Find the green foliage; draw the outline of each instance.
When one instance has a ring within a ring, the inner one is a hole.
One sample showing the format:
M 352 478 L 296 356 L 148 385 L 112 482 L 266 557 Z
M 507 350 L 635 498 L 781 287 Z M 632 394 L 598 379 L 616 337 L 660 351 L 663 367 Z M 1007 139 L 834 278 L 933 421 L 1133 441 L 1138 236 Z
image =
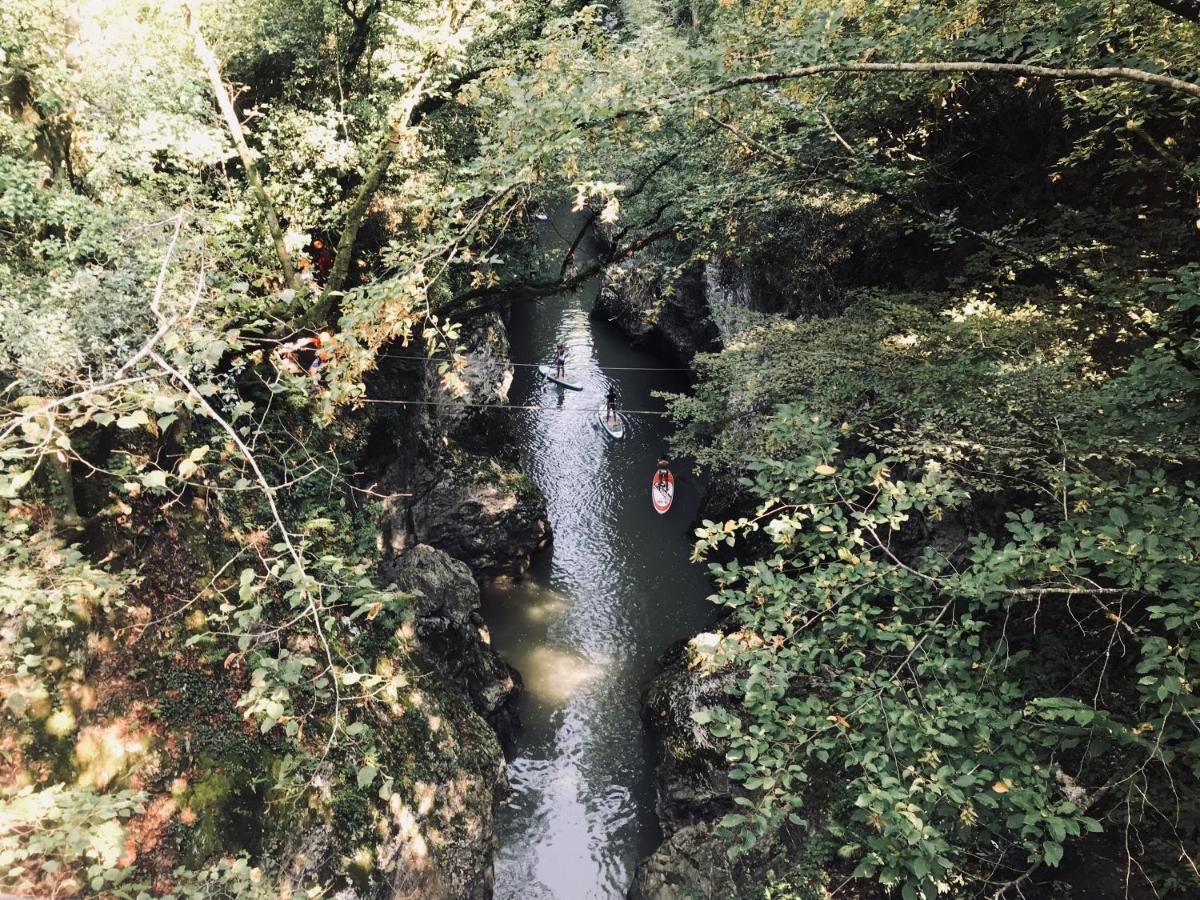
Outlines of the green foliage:
M 729 771 L 749 796 L 743 811 L 724 820 L 745 850 L 766 831 L 803 812 L 814 767 L 840 772 L 855 809 L 837 828 L 857 874 L 912 893 L 962 889 L 988 876 L 992 866 L 1058 865 L 1066 839 L 1103 828 L 1089 807 L 1119 784 L 1128 797 L 1109 815 L 1151 829 L 1157 817 L 1132 803 L 1138 791 L 1159 791 L 1146 772 L 1157 769 L 1187 781 L 1200 769 L 1194 733 L 1192 687 L 1200 676 L 1200 610 L 1195 606 L 1200 556 L 1200 516 L 1193 483 L 1175 488 L 1158 472 L 1139 471 L 1123 482 L 1081 473 L 1068 476 L 1060 503 L 1053 499 L 1007 512 L 1003 538 L 971 534 L 964 549 L 950 557 L 930 542 L 906 552 L 905 535 L 953 518 L 968 499 L 946 474 L 932 467 L 902 479 L 899 460 L 842 454 L 827 422 L 801 408 L 780 407 L 766 430 L 768 442 L 806 452 L 749 462 L 745 487 L 763 503 L 753 517 L 701 527 L 697 549 L 703 553 L 756 531 L 769 539 L 750 562 L 713 565 L 718 603 L 730 610 L 737 628 L 715 649 L 712 664 L 734 669 L 737 712 L 716 708 L 701 716 L 714 735 L 730 738 Z M 1074 661 L 1053 658 L 1056 642 L 1017 624 L 1028 621 L 1053 632 L 1075 620 Z
M 171 4 L 18 0 L 0 8 L 0 496 L 8 506 L 0 552 L 0 666 L 12 741 L 66 780 L 73 730 L 112 720 L 131 694 L 85 702 L 87 675 L 156 692 L 153 716 L 134 708 L 130 721 L 186 738 L 170 766 L 207 758 L 254 769 L 253 789 L 298 809 L 331 801 L 342 833 L 365 839 L 407 774 L 413 747 L 431 739 L 391 633 L 406 599 L 373 579 L 373 515 L 348 474 L 370 424 L 364 378 L 390 342 L 454 352 L 459 318 L 515 298 L 555 291 L 529 247 L 533 204 L 571 194 L 604 228 L 616 259 L 669 239 L 663 296 L 706 274 L 725 279 L 771 266 L 756 312 L 716 309 L 728 351 L 702 362 L 696 398 L 677 401 L 681 445 L 764 501 L 758 515 L 705 529 L 702 549 L 755 530 L 771 552 L 721 569 L 722 598 L 740 624 L 718 655 L 738 671 L 743 716 L 712 712 L 749 805 L 725 820 L 743 848 L 781 821 L 797 829 L 811 766 L 844 767 L 855 810 L 845 818 L 845 860 L 908 893 L 975 877 L 997 839 L 1004 865 L 1059 861 L 1065 840 L 1093 824 L 1057 773 L 1097 795 L 1112 774 L 1104 815 L 1143 827 L 1128 790 L 1167 810 L 1164 781 L 1189 767 L 1196 514 L 1189 472 L 1195 461 L 1197 268 L 1188 251 L 1196 215 L 1195 100 L 1137 82 L 832 73 L 733 87 L 732 79 L 830 61 L 960 59 L 1190 73 L 1200 64 L 1194 30 L 1149 3 L 725 3 L 609 8 L 567 2 L 193 3 L 199 33 L 215 50 L 264 189 L 259 193 L 237 153 L 181 10 Z M 42 843 L 26 859 L 63 868 L 11 875 L 35 891 L 84 874 L 114 896 L 147 894 L 145 863 L 101 865 L 80 840 L 129 796 L 117 776 L 103 787 L 44 786 L 22 797 L 50 798 Z M 272 877 L 248 857 L 207 865 L 208 843 L 186 870 L 158 861 L 175 897 L 272 895 Z M 1012 647 L 1006 622 L 1052 615 L 1061 629 L 1083 603 L 1081 667 L 1034 668 L 1046 632 L 1025 627 Z M 337 348 L 317 376 L 300 373 L 290 343 L 326 327 Z M 331 799 L 316 796 L 317 758 L 335 765 Z M 321 272 L 314 237 L 338 247 L 333 274 Z M 896 288 L 909 254 L 929 269 Z M 157 642 L 157 660 L 134 660 L 129 648 Z M 450 392 L 462 388 L 456 364 L 438 372 Z M 1172 827 L 1194 828 L 1189 806 Z M 772 412 L 803 397 L 803 412 Z
M 803 395 L 812 409 L 835 419 L 879 451 L 909 464 L 941 466 L 965 487 L 1006 491 L 1024 479 L 1037 484 L 1051 481 L 1062 466 L 1175 465 L 1200 453 L 1192 431 L 1179 427 L 1197 415 L 1196 376 L 1179 365 L 1164 346 L 1142 347 L 1134 335 L 1114 336 L 1099 317 L 1068 306 L 1047 310 L 1026 300 L 1019 305 L 943 294 L 908 295 L 865 292 L 833 318 L 769 322 L 744 330 L 726 352 L 697 360 L 705 379 L 693 398 L 680 398 L 673 407 L 682 424 L 680 445 L 697 448 L 701 461 L 717 469 L 746 453 L 777 452 L 780 438 L 765 427 L 766 413 L 776 404 Z M 1128 307 L 1129 316 L 1166 317 L 1171 308 L 1142 301 Z M 1114 343 L 1124 351 L 1120 364 L 1113 359 Z
M 98 794 L 90 790 L 71 790 L 58 785 L 40 791 L 30 787 L 6 793 L 0 811 L 6 827 L 0 838 L 0 862 L 6 882 L 27 885 L 39 883 L 39 873 L 54 876 L 62 867 L 83 865 L 93 891 L 108 890 L 128 879 L 129 870 L 119 865 L 126 833 L 123 823 L 138 809 L 145 795 L 140 792 L 126 790 L 108 794 Z
M 341 820 L 352 807 L 358 820 L 340 836 L 378 840 L 371 828 L 409 762 L 385 751 L 393 728 L 429 738 L 423 717 L 405 720 L 412 671 L 393 633 L 406 599 L 375 577 L 378 505 L 370 505 L 351 474 L 373 417 L 341 405 L 361 397 L 376 351 L 397 336 L 452 350 L 458 326 L 430 317 L 432 303 L 458 275 L 437 258 L 468 250 L 484 220 L 474 215 L 478 181 L 446 196 L 442 186 L 455 165 L 441 145 L 470 137 L 459 127 L 430 138 L 414 124 L 401 129 L 396 177 L 376 188 L 369 237 L 345 252 L 355 263 L 327 321 L 305 321 L 315 299 L 284 288 L 275 256 L 180 6 L 89 2 L 69 9 L 35 0 L 19 0 L 0 9 L 0 113 L 0 494 L 5 504 L 0 545 L 0 674 L 5 702 L 4 751 L 19 779 L 46 785 L 13 803 L 39 804 L 40 825 L 13 817 L 3 839 L 13 867 L 6 883 L 36 893 L 89 890 L 115 896 L 278 896 L 279 872 L 251 860 L 267 796 L 312 817 L 333 791 Z M 237 109 L 283 226 L 292 265 L 314 264 L 313 237 L 334 245 L 347 226 L 356 192 L 405 104 L 443 103 L 438 91 L 465 65 L 468 49 L 525 20 L 527 8 L 466 12 L 442 4 L 388 5 L 360 22 L 349 3 L 253 4 L 191 3 L 230 80 L 250 80 Z M 336 354 L 318 377 L 295 373 L 284 344 L 317 325 L 337 333 Z M 98 852 L 89 844 L 98 828 L 119 852 L 125 837 L 109 824 L 118 805 L 154 853 Z M 81 745 L 100 747 L 95 785 L 85 786 Z M 147 804 L 125 803 L 133 771 Z M 337 758 L 337 775 L 317 774 L 314 759 Z M 396 238 L 387 269 L 380 265 L 384 232 Z M 404 722 L 364 733 L 364 721 L 389 721 Z M 343 874 L 326 870 L 314 890 Z

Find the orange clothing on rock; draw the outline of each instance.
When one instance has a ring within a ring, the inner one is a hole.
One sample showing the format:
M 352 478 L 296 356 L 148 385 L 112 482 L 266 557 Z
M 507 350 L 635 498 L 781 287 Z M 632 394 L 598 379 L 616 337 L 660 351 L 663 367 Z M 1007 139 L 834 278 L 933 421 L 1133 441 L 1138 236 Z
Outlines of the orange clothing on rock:
M 309 374 L 315 374 L 317 370 L 326 364 L 331 360 L 336 349 L 336 340 L 328 331 L 322 331 L 311 340 L 316 352 L 313 362 L 309 368 Z

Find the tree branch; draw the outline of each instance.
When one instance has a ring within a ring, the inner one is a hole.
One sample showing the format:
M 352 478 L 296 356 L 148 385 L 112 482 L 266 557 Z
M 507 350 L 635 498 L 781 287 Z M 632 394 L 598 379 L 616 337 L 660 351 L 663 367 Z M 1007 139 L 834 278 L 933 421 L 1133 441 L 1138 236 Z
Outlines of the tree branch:
M 329 314 L 335 295 L 341 291 L 347 279 L 358 234 L 368 207 L 387 174 L 405 138 L 416 123 L 415 116 L 434 68 L 444 55 L 443 47 L 435 47 L 426 54 L 421 72 L 406 94 L 398 109 L 391 117 L 387 135 L 355 197 L 343 226 L 335 253 L 334 264 L 318 299 L 301 320 L 301 325 L 310 327 L 320 324 Z M 455 33 L 467 12 L 450 9 L 443 29 L 447 40 Z
M 394 116 L 385 139 L 347 214 L 336 249 L 334 264 L 318 299 L 302 318 L 301 325 L 311 327 L 322 323 L 332 306 L 334 297 L 345 286 L 358 234 L 367 210 L 396 156 L 411 123 L 411 116 L 429 75 L 427 68 L 411 88 L 398 114 Z
M 291 578 L 304 603 L 301 616 L 311 618 L 325 654 L 334 695 L 334 714 L 326 749 L 326 754 L 333 745 L 341 725 L 341 694 L 331 648 L 321 620 L 322 609 L 319 584 L 308 574 L 304 558 L 295 544 L 275 501 L 275 487 L 270 484 L 258 463 L 256 455 L 229 421 L 222 417 L 199 389 L 182 373 L 156 351 L 152 351 L 149 356 L 165 374 L 180 384 L 214 422 L 222 429 L 250 467 L 274 523 L 280 534 L 280 540 L 292 561 L 293 575 L 285 576 Z
M 1127 67 L 1061 68 L 1021 64 L 967 61 L 917 62 L 875 63 L 869 62 L 816 64 L 782 72 L 754 73 L 729 80 L 700 91 L 698 96 L 708 96 L 741 86 L 769 84 L 833 73 L 867 74 L 880 73 L 999 75 L 1070 81 L 1132 81 L 1200 97 L 1200 84 L 1173 77 Z
M 675 233 L 676 227 L 672 224 L 651 232 L 623 247 L 615 247 L 592 264 L 578 271 L 572 277 L 526 281 L 488 288 L 477 288 L 458 294 L 437 310 L 442 317 L 464 316 L 498 306 L 506 302 L 539 299 L 575 289 L 613 263 L 631 257 L 652 244 Z M 471 303 L 477 299 L 485 302 Z
M 236 150 L 244 168 L 254 197 L 260 209 L 264 223 L 277 255 L 286 287 L 300 294 L 303 289 L 297 278 L 284 242 L 283 233 L 274 207 L 268 195 L 252 154 L 245 140 L 241 125 L 231 99 L 222 79 L 218 62 L 201 33 L 198 19 L 189 5 L 184 5 L 184 13 L 188 28 L 193 37 L 195 52 L 204 66 L 218 105 L 224 118 Z
M 339 3 L 340 8 L 352 22 L 352 31 L 347 45 L 346 56 L 346 70 L 348 76 L 352 76 L 367 48 L 372 24 L 382 6 L 383 0 L 369 0 L 362 13 L 358 13 L 355 5 L 345 2 Z

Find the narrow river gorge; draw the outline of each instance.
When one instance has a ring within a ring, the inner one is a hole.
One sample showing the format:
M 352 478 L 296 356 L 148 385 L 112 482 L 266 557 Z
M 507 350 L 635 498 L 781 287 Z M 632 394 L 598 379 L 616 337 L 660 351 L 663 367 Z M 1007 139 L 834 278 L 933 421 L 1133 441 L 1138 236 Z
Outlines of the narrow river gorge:
M 660 415 L 627 414 L 624 440 L 609 440 L 594 417 L 610 382 L 616 385 L 623 409 L 661 411 L 664 405 L 652 392 L 685 390 L 686 375 L 646 352 L 635 351 L 609 323 L 588 318 L 598 286 L 594 281 L 577 293 L 514 307 L 510 323 L 513 359 L 522 362 L 549 360 L 558 341 L 568 346 L 568 375 L 585 388 L 578 393 L 547 382 L 530 366 L 517 367 L 512 403 L 550 408 L 514 412 L 522 468 L 545 495 L 555 540 L 521 581 L 497 583 L 485 590 L 483 610 L 496 648 L 522 673 L 525 685 L 519 708 L 523 726 L 508 772 L 515 792 L 500 814 L 496 880 L 497 900 L 537 900 L 623 897 L 639 859 L 650 853 L 659 841 L 650 758 L 640 722 L 639 697 L 666 646 L 697 631 L 712 615 L 704 568 L 690 563 L 690 526 L 701 501 L 701 487 L 687 466 L 676 464 L 677 498 L 669 514 L 660 517 L 650 506 L 649 485 L 656 457 L 666 446 L 668 425 Z M 578 226 L 563 214 L 544 224 L 542 237 L 546 247 L 563 249 Z

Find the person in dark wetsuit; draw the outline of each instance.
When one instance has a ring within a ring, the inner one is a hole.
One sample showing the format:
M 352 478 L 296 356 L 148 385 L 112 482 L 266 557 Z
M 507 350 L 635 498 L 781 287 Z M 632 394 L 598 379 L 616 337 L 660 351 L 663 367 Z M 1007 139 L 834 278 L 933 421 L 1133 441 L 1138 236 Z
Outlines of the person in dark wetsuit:
M 322 280 L 326 278 L 333 267 L 334 259 L 332 253 L 322 240 L 318 239 L 312 242 L 313 264 L 317 274 Z
M 617 393 L 614 385 L 610 384 L 606 396 L 606 419 L 611 423 L 615 422 L 617 415 Z

